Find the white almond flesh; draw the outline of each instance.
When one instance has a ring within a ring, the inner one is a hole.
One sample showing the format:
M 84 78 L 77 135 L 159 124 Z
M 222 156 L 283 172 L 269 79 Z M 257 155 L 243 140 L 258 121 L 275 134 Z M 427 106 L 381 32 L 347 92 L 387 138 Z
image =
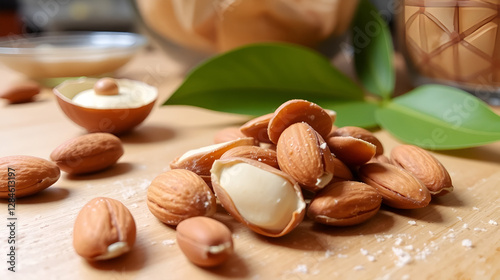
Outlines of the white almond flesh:
M 229 195 L 233 201 L 238 212 L 249 222 L 260 227 L 270 230 L 280 230 L 286 227 L 290 223 L 294 212 L 301 208 L 305 207 L 297 196 L 292 184 L 283 178 L 275 174 L 265 171 L 246 163 L 238 163 L 218 170 L 216 166 L 216 172 L 220 170 L 220 185 Z

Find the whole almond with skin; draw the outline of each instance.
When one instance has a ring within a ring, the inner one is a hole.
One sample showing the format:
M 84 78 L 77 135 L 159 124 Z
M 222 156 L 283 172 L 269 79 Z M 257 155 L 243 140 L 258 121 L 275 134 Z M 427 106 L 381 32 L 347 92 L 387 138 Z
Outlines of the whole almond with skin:
M 188 218 L 198 216 L 212 216 L 216 211 L 216 202 L 214 194 L 202 178 L 196 174 L 186 169 L 173 169 L 162 173 L 155 178 L 151 183 L 147 191 L 147 205 L 152 214 L 162 222 L 169 225 L 175 225 Z
M 376 155 L 380 155 L 384 153 L 384 148 L 382 144 L 378 138 L 370 131 L 366 129 L 360 127 L 352 126 L 343 126 L 345 127 L 340 127 L 334 130 L 330 135 L 331 136 L 349 136 L 363 140 L 371 143 L 375 145 L 376 147 Z
M 75 221 L 73 232 L 73 245 L 76 252 L 81 256 L 91 261 L 104 260 L 117 257 L 131 250 L 136 240 L 136 225 L 133 217 L 127 207 L 117 200 L 104 197 L 97 197 L 88 202 L 80 211 Z
M 401 168 L 391 164 L 381 163 L 368 163 L 359 167 L 358 171 L 361 181 L 375 188 L 383 196 L 383 203 L 394 208 L 405 209 L 411 209 L 422 208 L 428 205 L 431 199 L 431 196 L 427 188 L 418 179 L 408 172 Z
M 310 202 L 307 212 L 308 217 L 316 222 L 329 225 L 342 226 L 356 225 L 369 219 L 377 213 L 382 203 L 382 197 L 376 189 L 362 182 L 350 181 L 342 181 L 331 184 L 320 190 Z
M 287 173 L 293 178 L 300 183 L 303 188 L 314 192 L 324 187 L 333 179 L 335 166 L 333 160 L 333 156 L 323 139 L 311 126 L 306 123 L 296 123 L 291 125 L 283 131 L 277 144 L 277 152 L 278 162 L 280 169 Z
M 392 149 L 391 154 L 391 163 L 404 169 L 412 174 L 424 184 L 432 195 L 443 195 L 449 192 L 453 191 L 453 187 L 451 178 L 445 167 L 431 154 L 422 148 L 412 145 L 400 145 Z
M 327 137 L 331 130 L 333 125 L 332 118 L 329 113 L 317 104 L 304 100 L 294 99 L 286 102 L 279 106 L 274 113 L 274 115 L 269 122 L 268 131 L 269 138 L 273 143 L 277 144 L 281 134 L 286 128 L 295 123 L 304 122 L 308 124 L 318 133 L 323 137 L 323 139 Z
M 236 147 L 229 150 L 222 155 L 220 159 L 230 158 L 231 157 L 242 157 L 252 159 L 269 165 L 275 168 L 279 168 L 277 158 L 277 154 L 275 150 L 263 148 L 259 146 L 239 146 L 241 147 Z
M 348 166 L 358 166 L 367 162 L 375 156 L 376 152 L 376 146 L 371 143 L 358 138 L 356 138 L 349 136 L 334 136 L 326 139 L 326 143 L 327 143 L 332 153 L 344 163 Z
M 176 240 L 179 247 L 186 257 L 194 264 L 204 267 L 211 267 L 219 265 L 226 261 L 233 253 L 233 244 L 232 233 L 226 225 L 214 219 L 200 216 L 186 219 L 178 224 L 176 228 Z
M 222 206 L 237 220 L 255 232 L 270 237 L 277 237 L 285 235 L 294 229 L 304 218 L 306 205 L 300 187 L 296 181 L 286 173 L 261 162 L 246 158 L 239 158 L 234 157 L 215 161 L 211 171 L 213 188 Z
M 82 174 L 100 171 L 105 169 L 115 164 L 124 153 L 123 145 L 120 139 L 114 135 L 109 133 L 90 133 L 69 140 L 61 144 L 51 153 L 50 157 L 61 169 L 69 174 Z
M 215 144 L 196 149 L 191 150 L 174 159 L 170 164 L 170 169 L 187 169 L 201 176 L 210 176 L 210 170 L 214 161 L 222 156 L 222 154 L 231 149 L 238 146 L 251 146 L 255 145 L 255 139 L 251 137 L 245 137 L 217 144 Z
M 14 156 L 8 156 L 0 158 L 0 187 L 0 198 L 12 198 L 11 192 L 14 191 L 15 198 L 25 197 L 39 192 L 53 185 L 60 177 L 60 168 L 52 162 L 41 158 L 23 155 L 16 155 Z
M 240 128 L 240 132 L 248 137 L 252 137 L 259 142 L 266 143 L 272 143 L 269 137 L 268 132 L 268 128 L 269 122 L 274 115 L 274 113 L 268 113 L 270 114 L 263 115 L 250 120 L 244 124 Z
M 0 93 L 0 98 L 8 100 L 12 104 L 18 103 L 22 103 L 31 101 L 35 95 L 39 94 L 41 90 L 41 86 L 37 82 L 33 81 L 21 81 L 23 82 L 18 82 L 10 85 L 3 89 Z

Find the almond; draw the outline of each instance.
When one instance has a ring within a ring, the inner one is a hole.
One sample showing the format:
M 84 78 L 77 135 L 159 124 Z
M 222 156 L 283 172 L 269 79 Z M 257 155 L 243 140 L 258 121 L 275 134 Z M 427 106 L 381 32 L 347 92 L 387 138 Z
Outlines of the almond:
M 97 197 L 88 202 L 80 211 L 75 221 L 73 232 L 73 245 L 76 252 L 81 256 L 91 261 L 111 259 L 119 256 L 129 251 L 134 245 L 136 238 L 136 225 L 133 217 L 127 207 L 117 200 L 103 197 Z
M 147 192 L 147 205 L 152 214 L 162 222 L 169 225 L 175 225 L 188 218 L 198 216 L 212 216 L 216 211 L 216 202 L 214 194 L 202 178 L 196 174 L 186 169 L 174 169 L 165 172 L 157 176 L 151 183 Z
M 366 129 L 360 127 L 352 126 L 345 126 L 336 129 L 329 135 L 332 136 L 350 136 L 356 138 L 361 139 L 370 143 L 371 143 L 376 146 L 376 155 L 380 155 L 384 153 L 384 148 L 382 144 L 378 138 L 370 131 Z
M 269 138 L 273 143 L 277 144 L 281 134 L 286 128 L 295 123 L 304 122 L 308 124 L 325 139 L 331 131 L 333 123 L 332 118 L 328 112 L 316 104 L 305 100 L 295 99 L 286 102 L 276 109 L 273 116 L 269 122 L 268 129 L 268 134 Z
M 247 158 L 233 158 L 215 160 L 211 170 L 212 176 L 212 183 L 215 192 L 225 210 L 229 212 L 234 218 L 255 232 L 266 236 L 275 237 L 283 236 L 293 230 L 304 218 L 306 205 L 300 187 L 296 181 L 287 174 L 266 164 Z
M 50 157 L 60 168 L 62 170 L 70 174 L 82 174 L 100 171 L 109 167 L 116 163 L 120 157 L 125 153 L 120 139 L 114 135 L 109 133 L 91 133 L 71 139 L 61 144 L 51 153 Z
M 31 156 L 19 155 L 14 156 L 9 156 L 0 158 L 0 181 L 0 198 L 18 198 L 34 194 L 47 188 L 54 184 L 60 177 L 60 168 L 52 162 L 41 158 Z
M 382 163 L 369 163 L 361 166 L 358 171 L 360 177 L 363 182 L 372 186 L 382 195 L 384 204 L 395 208 L 404 209 L 410 209 L 421 208 L 427 206 L 431 199 L 431 195 L 425 186 L 418 179 L 408 172 L 403 169 L 390 164 Z
M 326 143 L 327 143 L 332 153 L 344 163 L 348 166 L 358 166 L 367 162 L 376 155 L 376 146 L 368 142 L 361 139 L 348 136 L 334 136 L 326 139 Z
M 334 167 L 333 156 L 323 139 L 311 126 L 306 123 L 296 123 L 291 125 L 283 131 L 277 144 L 277 156 L 280 169 L 287 173 L 298 182 L 306 189 L 312 191 L 316 191 L 324 187 L 333 179 L 334 173 Z
M 233 246 L 232 233 L 226 225 L 214 219 L 200 216 L 201 217 L 193 217 L 180 222 L 176 228 L 176 238 L 178 246 L 187 258 L 193 263 L 202 267 L 211 267 L 219 265 L 225 262 L 233 253 Z
M 274 115 L 274 113 L 268 113 L 270 114 L 263 115 L 252 119 L 240 127 L 240 132 L 249 137 L 255 138 L 258 142 L 267 143 L 272 143 L 269 137 L 268 132 L 268 128 L 269 122 Z
M 8 86 L 0 92 L 0 98 L 8 100 L 11 104 L 18 103 L 22 103 L 31 101 L 35 95 L 37 95 L 41 90 L 41 86 L 37 82 L 33 81 L 22 81 L 24 82 L 19 82 L 12 84 Z
M 382 202 L 382 196 L 378 193 L 376 189 L 362 182 L 348 181 L 342 181 L 331 184 L 319 191 L 311 201 L 307 213 L 308 217 L 319 223 L 330 225 L 341 226 L 355 225 L 363 222 L 374 216 L 378 211 Z
M 333 157 L 334 169 L 334 179 L 339 180 L 352 180 L 354 177 L 351 171 L 348 166 L 343 163 L 342 161 L 335 157 Z
M 269 165 L 275 168 L 279 168 L 277 158 L 277 154 L 275 150 L 263 148 L 258 146 L 240 146 L 231 149 L 224 153 L 219 159 L 223 159 L 233 157 L 242 157 L 252 159 Z
M 413 145 L 400 145 L 392 149 L 391 154 L 391 163 L 404 169 L 412 174 L 424 184 L 432 195 L 442 195 L 447 193 L 453 191 L 453 187 L 451 177 L 446 169 L 432 154 L 421 148 Z
M 255 144 L 253 137 L 245 137 L 217 144 L 211 145 L 196 149 L 191 150 L 176 158 L 170 163 L 170 169 L 187 169 L 201 176 L 210 176 L 210 169 L 214 161 L 222 156 L 222 154 L 231 149 L 238 146 L 251 146 Z

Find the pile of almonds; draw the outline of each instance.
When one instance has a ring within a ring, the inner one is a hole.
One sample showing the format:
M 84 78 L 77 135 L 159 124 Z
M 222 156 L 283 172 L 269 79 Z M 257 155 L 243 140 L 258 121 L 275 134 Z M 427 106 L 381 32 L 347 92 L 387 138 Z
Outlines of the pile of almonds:
M 391 150 L 389 158 L 385 156 L 383 145 L 370 131 L 357 127 L 334 127 L 336 113 L 305 100 L 291 100 L 284 103 L 273 113 L 257 117 L 237 128 L 225 128 L 215 135 L 215 144 L 186 152 L 170 162 L 170 170 L 158 175 L 151 183 L 147 192 L 147 205 L 152 214 L 163 223 L 176 227 L 178 245 L 187 258 L 196 265 L 207 267 L 221 264 L 229 258 L 234 250 L 231 231 L 222 223 L 212 218 L 219 202 L 230 215 L 256 233 L 271 237 L 280 237 L 290 232 L 302 222 L 306 215 L 315 222 L 335 226 L 347 226 L 361 223 L 376 215 L 382 204 L 397 209 L 413 209 L 427 206 L 432 198 L 453 191 L 451 179 L 443 165 L 427 151 L 413 145 L 400 145 Z M 0 158 L 0 167 L 16 169 L 16 197 L 32 195 L 52 185 L 60 178 L 60 169 L 72 175 L 81 175 L 103 170 L 116 163 L 124 152 L 120 138 L 108 133 L 92 133 L 66 141 L 53 150 L 49 160 L 27 156 L 13 156 Z M 110 259 L 128 252 L 136 241 L 136 224 L 129 210 L 120 202 L 111 198 L 97 197 L 87 203 L 78 214 L 74 224 L 73 245 L 79 255 L 91 261 Z M 11 191 L 6 173 L 0 175 L 0 198 L 9 198 Z
M 226 128 L 215 135 L 215 144 L 185 152 L 170 163 L 171 169 L 161 174 L 152 181 L 147 193 L 147 204 L 152 214 L 165 224 L 174 226 L 199 216 L 213 216 L 216 208 L 216 198 L 229 214 L 255 232 L 266 236 L 277 237 L 287 234 L 300 224 L 306 215 L 315 222 L 335 226 L 345 226 L 359 224 L 373 217 L 383 204 L 396 209 L 413 209 L 428 206 L 432 196 L 443 195 L 453 190 L 451 179 L 443 165 L 427 151 L 413 145 L 400 145 L 392 150 L 389 157 L 385 157 L 382 143 L 368 130 L 354 126 L 334 127 L 336 113 L 305 100 L 296 99 L 285 102 L 272 113 L 255 118 L 237 128 Z M 223 246 L 218 243 L 207 243 L 206 239 L 198 236 L 189 242 L 205 249 L 204 262 L 194 260 L 188 250 L 186 254 L 191 261 L 200 265 L 215 265 L 226 259 L 221 257 L 217 262 L 208 261 L 216 257 L 216 253 L 205 253 L 216 247 L 226 257 L 232 245 Z M 218 232 L 213 230 L 206 234 L 216 239 Z M 227 236 L 226 230 L 221 230 L 221 235 Z

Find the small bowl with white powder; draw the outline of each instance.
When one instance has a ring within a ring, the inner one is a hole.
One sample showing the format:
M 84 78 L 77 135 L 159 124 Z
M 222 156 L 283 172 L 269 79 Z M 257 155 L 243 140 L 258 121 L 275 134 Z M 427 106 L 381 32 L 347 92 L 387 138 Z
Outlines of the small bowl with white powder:
M 68 80 L 55 87 L 53 91 L 62 110 L 70 119 L 78 125 L 84 128 L 89 132 L 106 132 L 116 134 L 121 134 L 129 131 L 144 121 L 151 111 L 157 99 L 158 94 L 156 88 L 142 82 L 133 80 L 105 78 L 100 79 L 92 78 L 79 78 L 81 79 Z

